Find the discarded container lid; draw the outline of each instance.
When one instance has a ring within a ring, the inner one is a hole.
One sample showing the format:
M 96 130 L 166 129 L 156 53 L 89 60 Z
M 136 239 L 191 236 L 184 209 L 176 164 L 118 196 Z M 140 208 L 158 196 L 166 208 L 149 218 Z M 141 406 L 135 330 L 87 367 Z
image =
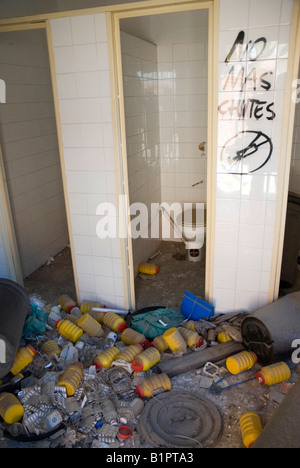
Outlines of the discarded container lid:
M 132 434 L 132 430 L 127 426 L 121 426 L 119 429 L 118 436 L 122 439 L 126 439 L 130 438 Z
M 118 328 L 118 330 L 121 334 L 127 327 L 127 325 L 125 321 L 124 323 L 122 323 Z
M 59 319 L 55 324 L 55 328 L 58 328 L 59 324 L 63 319 Z
M 145 396 L 143 388 L 140 386 L 136 386 L 136 392 L 140 398 L 144 398 Z
M 132 368 L 135 372 L 139 372 L 138 373 L 143 371 L 143 363 L 139 362 L 141 361 L 135 360 L 132 363 Z
M 35 356 L 37 354 L 37 352 L 33 347 L 33 346 L 29 344 L 29 345 L 26 346 L 31 350 L 31 351 Z

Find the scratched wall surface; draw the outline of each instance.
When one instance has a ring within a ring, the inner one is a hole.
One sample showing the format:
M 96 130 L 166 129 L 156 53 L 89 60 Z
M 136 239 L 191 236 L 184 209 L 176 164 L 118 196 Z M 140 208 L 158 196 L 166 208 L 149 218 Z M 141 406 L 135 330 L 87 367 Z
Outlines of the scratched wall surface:
M 253 311 L 267 303 L 269 290 L 274 237 L 279 168 L 284 96 L 289 48 L 290 30 L 294 0 L 221 0 L 220 21 L 219 70 L 218 155 L 214 291 L 214 298 L 217 311 L 222 312 L 237 310 Z

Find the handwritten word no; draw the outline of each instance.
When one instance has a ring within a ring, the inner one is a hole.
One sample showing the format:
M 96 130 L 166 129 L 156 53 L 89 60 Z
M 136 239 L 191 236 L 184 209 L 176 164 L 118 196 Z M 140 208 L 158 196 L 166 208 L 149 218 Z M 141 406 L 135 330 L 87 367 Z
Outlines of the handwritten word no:
M 238 60 L 241 61 L 245 59 L 245 58 L 251 61 L 255 61 L 258 59 L 265 49 L 267 44 L 267 41 L 265 37 L 262 37 L 256 40 L 255 42 L 249 41 L 247 45 L 244 45 L 245 37 L 245 32 L 241 31 L 238 35 L 224 63 L 229 63 L 231 60 L 235 52 L 238 51 L 239 55 Z

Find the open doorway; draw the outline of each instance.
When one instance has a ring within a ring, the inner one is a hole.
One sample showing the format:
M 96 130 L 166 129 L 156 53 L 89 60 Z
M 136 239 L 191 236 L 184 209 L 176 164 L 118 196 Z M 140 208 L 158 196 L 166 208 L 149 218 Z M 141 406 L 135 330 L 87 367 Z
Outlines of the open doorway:
M 55 302 L 61 293 L 75 294 L 74 276 L 69 246 L 69 240 L 58 143 L 47 41 L 45 29 L 35 29 L 0 33 L 0 58 L 1 78 L 6 84 L 6 102 L 0 105 L 0 137 L 4 171 L 2 177 L 6 184 L 17 253 L 13 252 L 17 258 L 20 274 L 18 280 L 30 294 L 39 294 L 49 303 Z
M 130 240 L 132 255 L 131 267 L 135 308 L 142 308 L 152 304 L 167 306 L 180 306 L 186 290 L 205 300 L 206 254 L 206 231 L 207 181 L 209 52 L 209 10 L 204 8 L 190 11 L 179 11 L 120 19 L 120 32 L 122 67 L 122 82 L 120 86 L 123 92 L 126 145 L 126 154 L 122 161 L 127 175 L 129 205 L 142 204 L 147 208 L 139 228 L 139 236 Z M 200 229 L 202 242 L 195 245 L 186 242 L 186 236 L 182 236 L 182 212 L 186 207 L 194 209 L 200 208 L 203 216 L 191 218 L 189 224 L 195 229 Z M 145 262 L 155 263 L 160 269 L 160 273 L 153 276 L 140 274 L 139 265 Z M 159 218 L 160 234 L 153 237 L 153 226 Z M 152 209 L 158 206 L 168 206 L 170 210 Z M 170 231 L 162 229 L 166 222 Z M 137 214 L 134 209 L 130 215 Z
M 294 126 L 291 164 L 289 184 L 289 191 L 284 244 L 281 275 L 280 288 L 279 295 L 282 296 L 296 291 L 300 291 L 300 102 L 296 102 L 296 108 Z M 297 79 L 300 80 L 300 66 Z

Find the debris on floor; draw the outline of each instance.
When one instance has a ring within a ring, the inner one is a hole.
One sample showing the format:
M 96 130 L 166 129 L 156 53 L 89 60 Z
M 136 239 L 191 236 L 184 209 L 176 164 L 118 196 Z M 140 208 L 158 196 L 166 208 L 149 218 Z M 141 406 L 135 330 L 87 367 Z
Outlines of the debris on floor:
M 248 387 L 262 410 L 271 404 L 273 411 L 282 404 L 299 379 L 298 373 L 294 371 L 295 365 L 287 362 L 277 362 L 267 366 L 260 365 L 256 354 L 244 348 L 241 327 L 248 314 L 213 315 L 211 306 L 202 301 L 196 301 L 196 308 L 188 306 L 178 310 L 148 308 L 132 315 L 106 309 L 102 304 L 84 301 L 79 305 L 71 298 L 65 295 L 60 298 L 57 304 L 47 305 L 39 295 L 31 295 L 30 300 L 32 312 L 25 322 L 19 350 L 9 373 L 2 379 L 0 389 L 0 412 L 3 441 L 36 443 L 42 441 L 46 447 L 127 448 L 207 448 L 219 446 L 225 436 L 228 447 L 234 426 L 240 446 L 252 447 L 262 431 L 257 418 L 244 415 L 256 413 L 244 397 L 245 407 L 225 414 L 222 405 L 232 392 Z M 253 424 L 251 434 L 245 432 L 243 421 L 250 419 Z M 191 310 L 199 315 L 193 321 L 189 317 Z M 231 408 L 237 401 L 232 393 Z M 191 295 L 186 294 L 185 299 L 191 301 Z M 266 423 L 262 417 L 262 427 Z

